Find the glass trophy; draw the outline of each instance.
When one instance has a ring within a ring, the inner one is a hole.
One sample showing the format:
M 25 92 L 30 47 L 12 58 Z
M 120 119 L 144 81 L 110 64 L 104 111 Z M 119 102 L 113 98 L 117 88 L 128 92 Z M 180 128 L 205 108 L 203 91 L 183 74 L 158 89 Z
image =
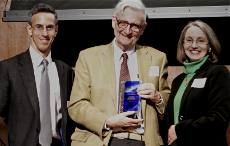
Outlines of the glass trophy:
M 119 104 L 123 105 L 123 112 L 130 111 L 135 111 L 135 114 L 128 117 L 135 118 L 137 118 L 138 117 L 140 112 L 139 112 L 141 105 L 140 107 L 141 102 L 141 98 L 137 93 L 136 91 L 140 83 L 140 81 L 125 81 L 121 82 L 121 96 L 123 96 L 124 101 L 120 101 L 123 102 Z

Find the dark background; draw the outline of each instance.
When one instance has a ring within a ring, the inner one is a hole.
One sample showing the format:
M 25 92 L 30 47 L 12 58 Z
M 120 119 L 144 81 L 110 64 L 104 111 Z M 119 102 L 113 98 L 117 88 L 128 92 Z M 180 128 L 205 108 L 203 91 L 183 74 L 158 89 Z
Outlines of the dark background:
M 150 46 L 166 53 L 168 60 L 170 66 L 176 66 L 181 65 L 176 59 L 176 54 L 177 44 L 182 30 L 189 21 L 193 21 L 198 19 L 203 21 L 212 27 L 218 38 L 222 47 L 222 56 L 220 59 L 219 64 L 230 65 L 230 17 L 209 17 L 205 18 L 199 17 L 201 18 L 171 18 L 147 19 L 147 26 L 143 35 L 142 35 L 137 43 L 141 45 Z M 52 46 L 52 57 L 62 60 L 71 66 L 74 67 L 80 51 L 87 48 L 110 43 L 114 38 L 114 33 L 112 27 L 112 20 L 61 20 L 59 23 L 59 32 Z M 57 10 L 80 9 L 112 9 L 117 4 L 119 0 L 12 0 L 11 5 L 11 10 L 29 10 L 36 4 L 42 2 L 49 4 Z M 141 0 L 147 8 L 170 7 L 215 6 L 230 5 L 230 0 Z
M 12 10 L 29 10 L 36 4 L 41 2 L 46 3 L 50 5 L 55 9 L 57 10 L 68 9 L 103 9 L 114 8 L 114 6 L 120 1 L 118 0 L 12 0 L 11 9 Z M 146 7 L 177 7 L 206 6 L 216 6 L 229 5 L 230 1 L 228 0 L 142 0 Z
M 147 19 L 147 26 L 143 35 L 142 35 L 137 43 L 143 45 L 150 46 L 159 50 L 167 54 L 168 61 L 170 66 L 175 66 L 182 65 L 176 59 L 176 55 L 177 43 L 179 39 L 182 30 L 189 21 L 199 20 L 198 19 L 203 21 L 212 27 L 218 38 L 222 47 L 222 56 L 220 59 L 219 64 L 230 65 L 230 17 L 210 17 L 208 18 L 178 18 L 156 19 Z M 110 43 L 114 38 L 114 34 L 112 26 L 112 20 L 70 20 L 66 21 L 59 21 L 59 31 L 57 37 L 56 37 L 52 46 L 52 57 L 62 60 L 71 66 L 74 67 L 80 51 L 87 48 L 91 47 Z

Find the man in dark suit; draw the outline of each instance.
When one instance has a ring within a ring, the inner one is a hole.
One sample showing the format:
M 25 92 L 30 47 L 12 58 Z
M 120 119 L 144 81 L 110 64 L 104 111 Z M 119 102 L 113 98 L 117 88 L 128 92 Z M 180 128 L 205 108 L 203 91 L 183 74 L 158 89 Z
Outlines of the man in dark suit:
M 32 8 L 29 14 L 29 22 L 27 26 L 28 33 L 31 38 L 31 43 L 29 48 L 27 51 L 9 59 L 0 62 L 0 115 L 8 125 L 9 145 L 20 146 L 39 146 L 37 145 L 48 146 L 52 145 L 59 146 L 67 146 L 70 139 L 71 131 L 75 128 L 67 128 L 67 119 L 69 120 L 67 112 L 67 101 L 69 98 L 71 92 L 74 73 L 70 67 L 61 61 L 51 59 L 51 45 L 58 32 L 58 21 L 56 12 L 51 6 L 44 4 L 38 4 Z M 71 125 L 68 120 L 68 126 Z

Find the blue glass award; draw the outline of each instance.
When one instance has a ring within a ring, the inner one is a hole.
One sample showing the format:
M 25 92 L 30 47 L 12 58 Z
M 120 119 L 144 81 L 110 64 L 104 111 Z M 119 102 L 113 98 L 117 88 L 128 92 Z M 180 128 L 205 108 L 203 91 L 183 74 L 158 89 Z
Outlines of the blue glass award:
M 136 111 L 136 113 L 139 111 L 141 98 L 140 97 L 137 93 L 136 91 L 140 83 L 139 81 L 127 81 L 125 82 L 124 95 L 124 99 L 123 110 L 124 112 L 129 111 Z

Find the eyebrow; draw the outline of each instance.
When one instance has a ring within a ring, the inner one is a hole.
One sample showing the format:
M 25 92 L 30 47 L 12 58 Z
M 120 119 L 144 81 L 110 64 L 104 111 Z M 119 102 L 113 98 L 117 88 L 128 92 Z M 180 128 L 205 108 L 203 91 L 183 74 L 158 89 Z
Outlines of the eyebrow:
M 55 26 L 55 24 L 51 24 L 45 25 L 41 24 L 37 23 L 39 24 L 34 24 L 36 25 L 49 26 Z
M 202 37 L 197 37 L 197 39 L 202 38 L 206 39 L 208 38 Z M 187 38 L 193 38 L 190 36 L 186 36 L 188 37 L 184 37 Z
M 130 23 L 128 24 L 133 24 L 142 26 L 144 23 L 137 23 L 126 21 L 128 20 L 118 19 L 117 17 L 115 18 L 119 21 L 124 21 Z

